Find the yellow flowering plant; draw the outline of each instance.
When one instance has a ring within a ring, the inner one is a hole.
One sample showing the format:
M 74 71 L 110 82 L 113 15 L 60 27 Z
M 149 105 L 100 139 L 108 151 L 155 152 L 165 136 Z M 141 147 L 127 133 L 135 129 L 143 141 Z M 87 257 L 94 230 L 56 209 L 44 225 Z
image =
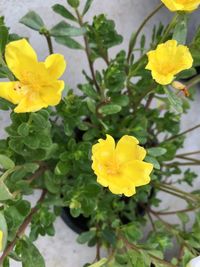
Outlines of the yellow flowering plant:
M 10 125 L 5 128 L 6 137 L 0 140 L 0 213 L 0 266 L 9 267 L 14 259 L 26 267 L 45 267 L 45 260 L 33 242 L 40 236 L 55 234 L 54 224 L 57 216 L 61 216 L 67 223 L 74 221 L 72 228 L 79 233 L 77 242 L 97 247 L 94 260 L 83 266 L 100 267 L 184 267 L 198 264 L 200 236 L 200 194 L 194 183 L 198 175 L 193 171 L 193 166 L 200 166 L 199 148 L 185 152 L 178 151 L 185 146 L 185 138 L 191 138 L 190 133 L 200 128 L 200 123 L 192 124 L 189 129 L 182 130 L 180 123 L 183 114 L 191 112 L 190 105 L 195 96 L 195 87 L 200 81 L 199 71 L 200 61 L 200 29 L 197 30 L 192 40 L 187 42 L 188 19 L 194 9 L 198 8 L 200 1 L 194 0 L 163 0 L 131 35 L 127 50 L 120 47 L 124 37 L 116 30 L 115 23 L 104 14 L 94 15 L 92 21 L 87 21 L 88 10 L 92 12 L 95 1 L 85 0 L 83 4 L 78 0 L 68 0 L 66 4 L 55 4 L 52 8 L 56 16 L 62 16 L 62 20 L 48 29 L 40 15 L 31 10 L 21 18 L 20 23 L 41 35 L 47 45 L 46 59 L 39 62 L 36 49 L 27 37 L 11 33 L 2 16 L 0 20 L 0 106 L 2 116 L 6 110 L 10 115 Z M 55 42 L 66 47 L 67 52 L 74 48 L 85 54 L 90 70 L 83 70 L 84 82 L 78 85 L 69 85 L 70 65 L 66 69 L 67 59 L 53 47 Z M 146 40 L 143 30 L 148 22 L 164 7 L 174 12 L 172 20 L 166 25 L 155 25 L 152 30 L 152 38 Z M 185 206 L 181 209 L 169 208 L 165 196 L 176 197 L 176 204 L 184 200 Z M 36 190 L 41 195 L 33 204 L 26 195 L 35 195 Z M 104 62 L 103 68 L 97 68 L 95 62 L 100 59 Z M 119 47 L 116 54 L 109 51 L 115 46 Z M 177 224 L 173 224 L 169 216 L 175 216 Z M 188 212 L 193 213 L 194 220 L 188 216 Z M 187 190 L 183 189 L 184 184 L 188 185 Z M 166 209 L 159 202 L 164 202 Z

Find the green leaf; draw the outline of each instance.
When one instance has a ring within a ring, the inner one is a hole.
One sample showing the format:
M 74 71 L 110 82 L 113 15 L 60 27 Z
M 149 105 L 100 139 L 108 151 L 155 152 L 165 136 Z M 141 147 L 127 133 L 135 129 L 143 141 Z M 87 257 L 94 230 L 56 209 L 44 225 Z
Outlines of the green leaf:
M 56 166 L 55 170 L 55 174 L 60 175 L 65 175 L 70 171 L 70 167 L 68 163 L 66 162 L 59 161 L 57 165 Z
M 72 13 L 68 11 L 64 6 L 59 4 L 55 4 L 52 8 L 55 12 L 68 19 L 73 21 L 77 21 L 77 19 L 71 14 Z
M 152 157 L 156 157 L 164 155 L 167 151 L 165 148 L 159 147 L 154 147 L 152 148 L 148 148 L 147 150 L 149 155 L 154 156 Z
M 166 94 L 171 105 L 178 113 L 182 113 L 183 111 L 182 106 L 182 102 L 180 98 L 173 92 L 166 87 L 165 86 L 163 87 Z
M 89 267 L 102 267 L 108 260 L 106 258 L 102 258 L 101 260 L 93 264 L 88 266 Z
M 77 241 L 79 244 L 83 244 L 88 243 L 91 239 L 95 237 L 96 232 L 94 230 L 90 230 L 92 231 L 85 232 L 79 235 L 77 239 Z
M 177 215 L 183 224 L 183 225 L 187 224 L 190 220 L 189 216 L 185 213 L 182 213 L 178 212 Z
M 67 0 L 68 4 L 72 7 L 74 8 L 78 8 L 78 7 L 80 3 L 80 1 L 78 0 Z
M 91 111 L 94 115 L 96 112 L 96 103 L 93 99 L 89 98 L 86 99 L 87 106 L 90 112 Z
M 80 84 L 82 85 L 78 85 L 78 88 L 86 95 L 92 98 L 93 99 L 98 99 L 98 95 L 97 92 L 96 92 L 91 84 Z
M 115 114 L 121 111 L 121 106 L 114 104 L 109 104 L 105 105 L 99 108 L 99 112 L 105 115 L 108 115 Z
M 21 246 L 22 246 L 21 252 L 22 258 L 22 266 L 25 267 L 45 267 L 45 263 L 44 259 L 37 248 L 35 246 L 28 238 L 24 238 L 24 239 L 19 241 Z
M 82 50 L 84 49 L 83 46 L 73 39 L 67 36 L 62 36 L 58 37 L 55 37 L 55 40 L 56 42 L 65 46 L 72 49 L 78 49 Z
M 47 125 L 47 121 L 43 116 L 38 113 L 31 113 L 31 117 L 30 117 L 33 122 L 34 122 L 35 126 L 39 128 L 39 129 L 42 128 L 40 129 L 45 129 Z
M 172 39 L 176 40 L 177 42 L 181 44 L 185 44 L 186 43 L 187 33 L 187 25 L 188 21 L 187 14 L 181 14 L 180 16 L 179 14 L 178 20 L 174 29 L 174 31 Z
M 0 201 L 6 201 L 4 200 L 12 199 L 13 197 L 13 196 L 10 192 L 8 188 L 3 181 L 0 180 Z
M 30 212 L 31 208 L 31 206 L 29 202 L 25 200 L 20 200 L 11 202 L 13 204 L 5 207 L 4 213 L 7 223 L 9 231 L 8 234 L 8 240 L 10 241 L 14 239 L 16 235 L 16 233 L 20 226 L 24 221 Z
M 29 132 L 29 124 L 27 123 L 23 123 L 20 125 L 19 126 L 17 130 L 18 134 L 24 137 L 28 136 Z
M 87 0 L 87 1 L 84 7 L 83 11 L 82 16 L 84 16 L 90 8 L 93 1 L 94 0 Z
M 145 159 L 146 162 L 153 164 L 154 168 L 156 169 L 160 169 L 160 165 L 156 158 L 150 156 L 146 156 Z
M 86 33 L 86 29 L 84 27 L 80 28 L 79 28 L 72 26 L 64 21 L 61 21 L 61 22 L 57 24 L 50 30 L 50 34 L 55 37 L 64 36 L 72 36 L 70 37 L 76 36 L 80 36 Z
M 0 154 L 0 165 L 2 168 L 8 170 L 6 169 L 11 169 L 15 167 L 15 165 L 13 161 L 9 158 L 7 156 L 3 155 Z
M 25 163 L 23 166 L 23 167 L 26 171 L 26 172 L 30 173 L 34 173 L 39 167 L 39 164 L 35 163 Z
M 3 251 L 6 246 L 7 242 L 8 229 L 7 228 L 7 223 L 4 216 L 2 212 L 0 212 L 0 229 L 3 233 L 2 247 L 1 251 Z
M 125 95 L 116 95 L 118 96 L 113 96 L 112 99 L 112 103 L 119 105 L 123 107 L 128 106 L 129 102 L 129 97 Z
M 21 18 L 19 22 L 30 28 L 34 30 L 39 31 L 43 28 L 45 27 L 44 23 L 42 19 L 36 12 L 32 11 L 28 12 L 25 16 Z
M 3 54 L 5 49 L 6 43 L 7 45 L 8 37 L 8 28 L 4 26 L 0 26 L 0 54 Z

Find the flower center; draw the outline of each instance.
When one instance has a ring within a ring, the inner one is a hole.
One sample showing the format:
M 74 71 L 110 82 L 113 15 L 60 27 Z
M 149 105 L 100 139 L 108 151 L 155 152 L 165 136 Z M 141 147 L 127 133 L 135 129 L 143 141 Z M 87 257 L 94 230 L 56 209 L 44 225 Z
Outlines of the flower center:
M 120 170 L 119 172 L 119 164 L 115 161 L 117 160 L 113 160 L 105 164 L 106 170 L 107 170 L 107 174 L 112 175 L 114 175 L 119 174 Z
M 20 82 L 17 82 L 14 88 L 15 91 L 17 91 L 17 93 L 24 95 L 26 95 L 27 94 L 29 90 L 28 86 L 24 85 Z
M 18 94 L 23 95 L 27 95 L 29 93 L 36 93 L 40 90 L 39 79 L 39 75 L 36 74 L 32 72 L 28 71 L 24 71 L 20 80 L 20 81 L 17 82 L 14 88 L 14 89 Z

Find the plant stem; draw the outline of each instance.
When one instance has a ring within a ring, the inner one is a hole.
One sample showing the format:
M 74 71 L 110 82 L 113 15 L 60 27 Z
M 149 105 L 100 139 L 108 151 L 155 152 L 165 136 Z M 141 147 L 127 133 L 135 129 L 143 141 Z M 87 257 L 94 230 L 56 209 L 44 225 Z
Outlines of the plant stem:
M 87 57 L 89 65 L 89 66 L 91 73 L 94 84 L 98 92 L 101 94 L 101 89 L 98 84 L 95 76 L 95 72 L 94 68 L 93 63 L 90 57 L 90 49 L 88 39 L 86 35 L 84 35 L 85 50 Z M 78 21 L 80 26 L 83 27 L 84 24 L 82 18 L 81 14 L 79 13 L 78 9 L 75 10 L 77 17 Z
M 53 51 L 53 47 L 51 37 L 48 33 L 44 35 L 47 41 L 48 49 L 49 49 L 49 53 L 50 55 L 54 53 Z
M 176 157 L 185 156 L 193 155 L 196 154 L 200 154 L 200 150 L 197 151 L 189 152 L 181 154 L 176 155 Z
M 158 214 L 153 211 L 154 210 L 149 209 L 150 212 L 160 221 L 161 221 L 166 228 L 167 229 L 174 235 L 179 243 L 184 246 L 188 248 L 188 250 L 195 254 L 196 254 L 196 253 L 192 246 L 189 245 L 180 235 L 174 227 L 175 226 L 171 224 L 162 219 Z
M 178 158 L 186 160 L 195 162 L 199 164 L 200 164 L 200 160 L 199 160 L 192 158 L 184 156 L 176 156 L 176 158 Z
M 48 168 L 45 166 L 41 166 L 34 174 L 27 178 L 27 180 L 30 184 L 32 182 L 43 174 Z
M 185 200 L 186 202 L 190 202 L 192 201 L 196 203 L 198 200 L 199 202 L 199 198 L 198 198 L 195 196 L 191 194 L 184 191 L 179 190 L 177 189 L 178 190 L 173 190 L 173 189 L 170 185 L 170 188 L 166 186 L 159 184 L 161 185 L 155 184 L 153 185 L 158 188 L 160 190 L 167 193 L 180 198 Z
M 176 267 L 176 266 L 166 261 L 165 260 L 155 256 L 150 253 L 147 252 L 148 254 L 151 258 L 152 259 L 155 261 L 156 261 L 162 264 L 163 265 L 171 267 Z M 127 239 L 122 236 L 121 238 L 124 242 L 127 247 L 134 250 L 139 253 L 141 253 L 141 251 L 144 250 L 140 248 L 134 244 L 133 243 L 129 243 Z
M 200 124 L 197 125 L 183 132 L 173 136 L 169 138 L 164 140 L 163 142 L 165 142 L 170 141 L 179 137 L 192 131 L 198 128 L 200 128 Z
M 164 188 L 175 192 L 184 195 L 182 196 L 187 196 L 197 201 L 199 201 L 200 199 L 194 195 L 192 194 L 179 189 L 171 185 L 163 184 L 163 183 L 161 184 L 160 182 L 159 186 L 160 188 Z
M 141 24 L 138 29 L 134 35 L 133 39 L 134 40 L 130 41 L 128 53 L 127 60 L 128 63 L 130 60 L 130 59 L 135 43 L 137 39 L 137 38 L 144 27 L 149 20 L 165 5 L 162 3 L 158 5 L 144 20 Z
M 195 210 L 200 208 L 200 204 L 199 206 L 189 208 L 180 210 L 172 211 L 165 212 L 157 211 L 152 211 L 158 215 L 164 216 L 167 215 L 177 215 L 177 213 L 182 213 L 191 212 Z
M 16 244 L 19 239 L 20 238 L 21 238 L 25 231 L 27 227 L 31 221 L 35 213 L 37 213 L 37 212 L 39 208 L 39 203 L 40 205 L 43 201 L 45 197 L 47 192 L 44 190 L 43 190 L 41 195 L 37 202 L 36 206 L 32 208 L 30 213 L 19 228 L 15 237 L 11 243 L 7 246 L 2 255 L 0 258 L 0 265 L 1 267 L 4 261 L 4 260 L 14 248 Z
M 187 89 L 188 89 L 192 87 L 200 82 L 200 74 L 198 75 L 197 75 L 193 78 L 187 83 L 186 84 Z
M 173 28 L 176 23 L 176 22 L 178 15 L 177 13 L 173 18 L 172 20 L 168 25 L 160 41 L 160 43 L 163 43 L 170 32 L 172 28 Z

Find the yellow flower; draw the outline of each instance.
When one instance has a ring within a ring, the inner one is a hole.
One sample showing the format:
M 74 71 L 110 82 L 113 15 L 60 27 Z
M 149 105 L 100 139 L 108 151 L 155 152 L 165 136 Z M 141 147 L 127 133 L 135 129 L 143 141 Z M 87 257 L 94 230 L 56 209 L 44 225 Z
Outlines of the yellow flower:
M 4 231 L 0 230 L 0 253 L 2 251 L 3 247 L 3 232 Z
M 58 79 L 64 72 L 66 67 L 66 63 L 63 56 L 59 54 L 53 54 L 47 57 L 44 62 L 38 62 L 37 56 L 35 52 L 28 42 L 24 39 L 19 40 L 11 42 L 6 46 L 5 56 L 7 64 L 9 68 L 16 77 L 18 81 L 8 82 L 0 82 L 0 97 L 1 97 L 17 105 L 14 111 L 17 113 L 30 112 L 34 112 L 46 107 L 50 105 L 51 106 L 57 105 L 60 102 L 63 89 L 64 89 L 64 81 Z
M 138 140 L 134 137 L 126 135 L 122 137 L 119 141 L 116 146 L 113 138 L 108 134 L 106 140 L 100 139 L 98 141 L 99 143 L 95 144 L 92 149 L 92 159 L 93 161 L 92 168 L 97 176 L 97 182 L 105 187 L 109 187 L 110 191 L 114 194 L 123 194 L 127 196 L 131 196 L 136 193 L 135 188 L 136 187 L 148 184 L 150 181 L 150 174 L 154 166 L 150 163 L 142 162 L 146 155 L 146 152 L 144 148 L 138 145 L 139 144 Z
M 170 11 L 192 11 L 196 9 L 197 9 L 200 4 L 200 0 L 161 0 Z
M 146 69 L 151 70 L 152 74 L 152 76 L 156 81 L 158 83 L 164 85 L 170 84 L 173 80 L 175 77 L 175 75 L 184 70 L 188 69 L 192 67 L 193 61 L 191 54 L 187 46 L 182 45 L 178 45 L 177 41 L 175 40 L 170 40 L 166 42 L 157 46 L 156 50 L 153 50 L 147 53 L 148 59 L 148 63 L 146 67 Z

